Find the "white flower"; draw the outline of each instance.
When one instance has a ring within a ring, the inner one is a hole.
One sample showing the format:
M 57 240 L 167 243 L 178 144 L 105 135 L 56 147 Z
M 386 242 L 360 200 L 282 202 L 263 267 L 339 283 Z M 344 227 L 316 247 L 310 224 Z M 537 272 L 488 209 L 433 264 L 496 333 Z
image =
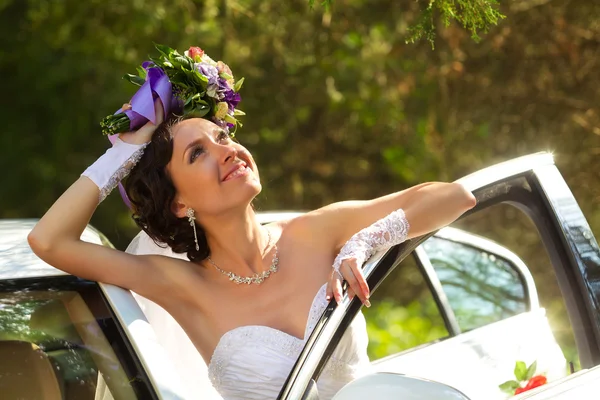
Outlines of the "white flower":
M 216 118 L 221 120 L 224 119 L 228 112 L 228 104 L 225 102 L 219 102 L 217 105 L 215 115 Z
M 205 54 L 202 55 L 201 60 L 204 64 L 205 63 L 209 64 L 215 67 L 217 66 L 217 62 L 216 62 L 205 53 Z

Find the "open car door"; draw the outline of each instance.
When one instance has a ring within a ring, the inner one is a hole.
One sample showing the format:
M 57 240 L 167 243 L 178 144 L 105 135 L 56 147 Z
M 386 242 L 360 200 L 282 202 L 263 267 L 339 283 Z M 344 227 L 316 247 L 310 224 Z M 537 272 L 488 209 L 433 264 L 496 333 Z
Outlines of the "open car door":
M 587 222 L 566 183 L 555 165 L 551 154 L 540 153 L 502 163 L 477 172 L 460 180 L 477 197 L 478 205 L 462 217 L 467 218 L 502 204 L 511 206 L 526 214 L 535 227 L 557 280 L 571 324 L 582 368 L 591 368 L 600 365 L 600 250 Z M 501 376 L 492 376 L 487 383 L 468 378 L 475 376 L 485 380 L 487 374 L 504 367 L 506 353 L 519 344 L 519 329 L 525 331 L 532 326 L 539 330 L 527 340 L 534 340 L 540 335 L 537 353 L 553 354 L 551 364 L 561 363 L 561 353 L 556 347 L 544 316 L 531 300 L 531 282 L 523 284 L 525 308 L 515 315 L 484 326 L 473 325 L 468 329 L 462 329 L 448 300 L 448 291 L 444 290 L 440 273 L 426 275 L 438 307 L 445 311 L 442 315 L 448 335 L 414 352 L 428 352 L 431 372 L 436 370 L 434 363 L 447 362 L 431 377 L 448 384 L 442 385 L 432 382 L 412 380 L 396 373 L 411 373 L 410 366 L 415 364 L 399 362 L 408 354 L 398 354 L 395 368 L 391 362 L 377 372 L 349 384 L 335 398 L 341 400 L 354 399 L 360 393 L 370 393 L 370 398 L 386 399 L 390 388 L 397 385 L 396 399 L 409 385 L 420 399 L 504 398 L 496 385 L 502 383 Z M 279 399 L 318 399 L 318 390 L 315 383 L 341 337 L 361 308 L 360 300 L 345 297 L 338 307 L 333 300 L 316 326 L 280 394 Z M 433 235 L 427 235 L 403 243 L 373 257 L 363 268 L 374 297 L 397 267 Z M 478 346 L 489 369 L 482 368 L 482 363 L 463 363 Z M 493 338 L 500 340 L 512 332 L 516 338 L 494 355 Z M 425 375 L 427 358 L 422 357 L 420 375 Z M 463 345 L 448 346 L 453 341 Z M 472 346 L 475 334 L 477 346 Z M 447 376 L 439 375 L 448 370 Z M 486 334 L 490 339 L 486 345 Z

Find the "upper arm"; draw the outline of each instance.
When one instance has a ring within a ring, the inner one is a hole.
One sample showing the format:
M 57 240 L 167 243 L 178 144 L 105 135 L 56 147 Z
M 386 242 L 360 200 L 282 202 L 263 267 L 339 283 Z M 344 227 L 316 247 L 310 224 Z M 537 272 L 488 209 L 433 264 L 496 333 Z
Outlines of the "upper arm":
M 165 257 L 149 255 L 141 256 L 129 254 L 115 249 L 79 240 L 66 240 L 61 242 L 59 246 L 47 249 L 43 248 L 36 240 L 35 235 L 30 234 L 27 239 L 33 251 L 46 262 L 56 268 L 81 278 L 115 285 L 134 291 L 146 297 L 152 298 L 165 289 L 170 280 L 167 267 Z
M 351 236 L 397 209 L 403 209 L 410 226 L 408 238 L 420 236 L 449 224 L 470 208 L 475 205 L 475 198 L 462 185 L 454 183 L 425 183 L 397 192 L 370 200 L 337 202 L 314 211 L 307 216 L 311 221 L 314 233 L 318 236 L 319 240 L 329 241 L 336 249 L 340 249 Z

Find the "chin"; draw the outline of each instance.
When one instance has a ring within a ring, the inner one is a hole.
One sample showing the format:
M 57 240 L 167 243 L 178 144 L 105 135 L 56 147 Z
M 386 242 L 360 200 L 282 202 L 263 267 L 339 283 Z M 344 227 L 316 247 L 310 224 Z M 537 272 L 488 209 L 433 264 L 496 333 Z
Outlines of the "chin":
M 262 186 L 260 182 L 256 181 L 253 181 L 249 186 L 253 193 L 252 199 L 258 195 L 262 190 Z

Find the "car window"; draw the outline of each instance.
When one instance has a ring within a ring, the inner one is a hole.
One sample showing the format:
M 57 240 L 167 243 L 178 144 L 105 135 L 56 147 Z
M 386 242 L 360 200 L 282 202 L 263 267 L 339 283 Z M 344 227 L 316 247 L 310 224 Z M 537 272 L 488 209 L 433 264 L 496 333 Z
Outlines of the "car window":
M 579 360 L 574 339 L 573 330 L 566 311 L 566 306 L 558 282 L 558 278 L 552 265 L 549 253 L 543 242 L 539 229 L 528 215 L 519 209 L 509 204 L 499 204 L 482 210 L 459 221 L 451 226 L 490 240 L 508 250 L 522 261 L 530 277 L 534 292 L 526 294 L 528 301 L 535 296 L 535 301 L 547 317 L 552 336 L 556 339 L 568 363 L 573 361 L 575 369 L 579 369 Z M 502 304 L 491 313 L 471 314 L 474 319 L 464 318 L 459 323 L 466 329 L 477 327 L 485 323 L 485 319 L 505 319 L 513 312 L 518 312 L 523 306 L 519 299 L 523 299 L 523 293 L 517 289 L 516 278 L 511 276 L 508 269 L 500 274 L 489 278 L 488 283 L 471 283 L 475 285 L 481 285 L 479 291 L 493 284 L 496 288 L 488 293 L 483 292 L 488 298 L 481 296 L 475 301 L 488 304 L 487 311 L 494 309 L 493 303 L 503 298 Z M 503 260 L 496 258 L 493 262 L 487 261 L 484 269 L 493 267 L 495 271 L 502 271 Z M 461 314 L 460 299 L 452 305 L 456 313 Z M 476 256 L 471 252 L 475 264 L 479 258 L 484 259 L 485 255 Z M 432 264 L 442 265 L 434 259 L 440 257 L 432 257 Z M 445 287 L 445 292 L 449 295 L 449 299 L 454 296 Z M 462 308 L 469 313 L 473 310 Z M 460 248 L 453 245 L 454 249 Z
M 443 319 L 432 293 L 414 257 L 411 256 L 401 262 L 382 283 L 370 298 L 371 304 L 370 308 L 363 307 L 362 312 L 366 319 L 369 339 L 368 355 L 372 361 L 441 339 L 449 335 Z
M 496 254 L 486 251 L 480 247 L 438 237 L 431 237 L 422 244 L 425 253 L 437 275 L 450 307 L 462 332 L 468 331 L 527 311 L 529 304 L 525 282 L 515 265 Z
M 103 299 L 97 284 L 70 277 L 23 281 L 0 282 L 0 388 L 3 398 L 82 400 L 121 400 L 155 398 L 145 376 L 139 367 L 137 360 L 131 353 Z

